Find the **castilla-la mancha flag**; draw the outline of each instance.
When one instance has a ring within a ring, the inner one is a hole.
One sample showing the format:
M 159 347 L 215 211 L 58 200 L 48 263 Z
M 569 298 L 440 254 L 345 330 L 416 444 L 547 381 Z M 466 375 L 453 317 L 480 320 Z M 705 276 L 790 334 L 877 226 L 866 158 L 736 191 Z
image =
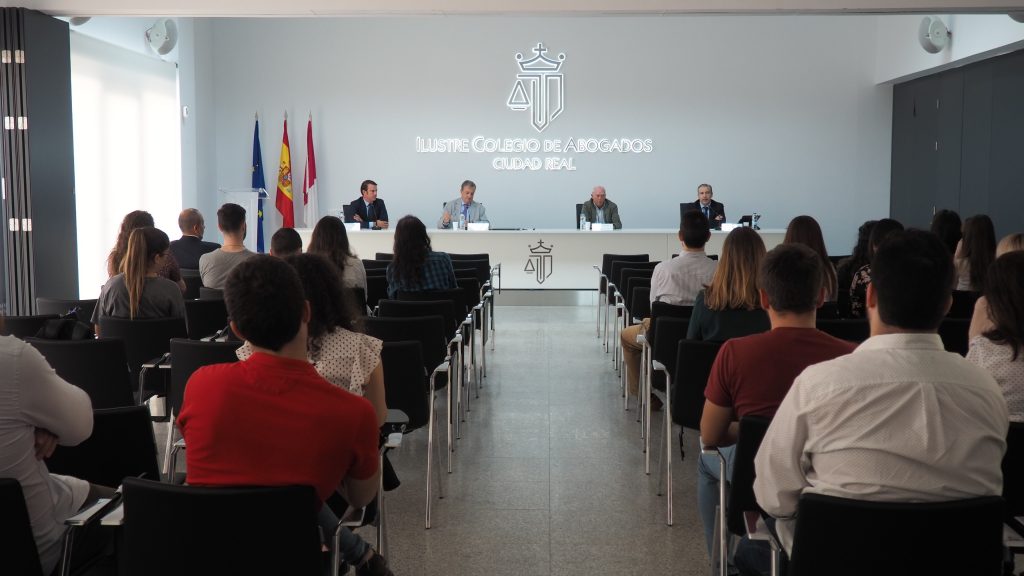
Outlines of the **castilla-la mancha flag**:
M 294 228 L 294 213 L 290 153 L 287 124 L 287 116 L 285 116 L 281 153 L 276 195 L 276 207 L 281 214 L 283 219 L 282 228 Z
M 306 144 L 307 158 L 304 172 L 303 189 L 304 219 L 306 228 L 311 228 L 315 226 L 318 215 L 318 207 L 316 193 L 316 171 L 313 140 L 313 133 L 311 115 L 310 115 L 307 127 Z

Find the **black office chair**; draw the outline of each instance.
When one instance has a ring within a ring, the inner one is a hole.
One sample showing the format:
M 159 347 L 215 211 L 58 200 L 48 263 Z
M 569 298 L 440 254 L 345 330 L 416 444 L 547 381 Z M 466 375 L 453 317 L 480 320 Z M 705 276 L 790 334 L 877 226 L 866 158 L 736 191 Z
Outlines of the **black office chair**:
M 3 562 L 5 573 L 27 576 L 44 576 L 27 510 L 21 484 L 14 478 L 0 478 L 0 509 L 4 511 L 0 516 L 0 556 Z
M 68 382 L 86 391 L 91 399 L 93 409 L 99 409 L 135 405 L 124 341 L 117 338 L 105 338 L 75 341 L 29 338 L 25 340 L 39 351 L 59 376 Z
M 597 305 L 597 336 L 603 340 L 602 345 L 607 352 L 607 316 L 602 323 L 602 316 L 607 313 L 607 286 L 609 282 L 611 263 L 614 260 L 627 260 L 635 262 L 645 262 L 649 261 L 649 254 L 634 254 L 630 255 L 616 254 L 602 254 L 602 263 L 600 267 L 594 266 L 599 275 Z M 606 330 L 602 334 L 602 326 Z
M 1024 537 L 1024 524 L 1016 520 L 1017 517 L 1024 516 L 1024 423 L 1018 422 L 1010 422 L 1007 439 L 1007 448 L 1002 462 L 1003 482 L 1003 498 L 1006 505 L 1004 520 L 1012 529 Z M 1021 552 L 1020 548 L 1014 552 Z
M 199 300 L 223 300 L 224 297 L 222 289 L 211 288 L 202 285 L 199 289 Z
M 200 289 L 202 286 L 202 282 L 199 270 L 195 269 L 188 269 L 182 268 L 181 273 L 182 279 L 186 285 L 186 289 L 183 295 L 185 300 L 194 300 L 200 298 Z
M 97 299 L 64 299 L 37 297 L 36 300 L 37 310 L 37 314 L 44 315 L 63 315 L 76 308 L 79 308 L 78 319 L 87 323 L 91 323 L 91 318 L 97 302 Z
M 59 317 L 55 314 L 45 314 L 43 315 L 15 316 L 8 316 L 4 318 L 3 324 L 0 328 L 0 335 L 10 335 L 22 339 L 35 336 L 47 321 Z
M 144 392 L 145 375 L 151 368 L 155 368 L 169 351 L 171 338 L 187 338 L 185 318 L 136 319 L 112 318 L 102 317 L 99 321 L 101 335 L 105 338 L 119 338 L 124 341 L 127 358 L 132 377 L 132 386 L 138 386 L 139 395 L 137 399 L 140 403 L 146 399 Z M 166 396 L 166 380 L 162 379 L 151 384 L 150 390 L 160 396 Z
M 1002 572 L 1002 524 L 1004 504 L 999 496 L 931 503 L 905 503 L 860 501 L 805 492 L 800 498 L 788 572 L 789 576 L 864 576 L 903 576 L 909 574 L 950 574 L 980 576 L 1000 576 Z
M 387 289 L 387 280 L 385 275 L 367 275 L 367 282 L 366 305 L 372 310 L 376 309 L 380 300 L 388 298 Z
M 117 408 L 93 410 L 93 432 L 88 439 L 76 446 L 58 446 L 51 457 L 46 461 L 48 470 L 52 473 L 70 475 L 102 486 L 117 487 L 125 477 L 144 477 L 155 480 L 160 479 L 154 433 L 148 409 L 143 405 Z
M 575 227 L 578 231 L 580 228 L 580 218 L 582 213 L 583 203 L 575 203 Z
M 318 499 L 314 488 L 307 486 L 255 487 L 212 487 L 180 486 L 131 478 L 124 481 L 124 513 L 122 563 L 126 573 L 153 576 L 176 576 L 182 574 L 285 574 L 321 576 L 322 562 L 317 520 Z
M 651 293 L 650 279 L 638 279 L 634 278 L 630 282 L 627 293 L 629 294 L 629 303 L 628 310 L 631 317 L 635 320 L 639 321 L 645 318 L 649 318 L 651 313 L 650 308 L 650 291 Z
M 167 408 L 169 416 L 167 446 L 165 453 L 164 472 L 172 479 L 175 472 L 177 453 L 185 448 L 184 441 L 174 442 L 174 434 L 176 427 L 176 416 L 180 414 L 187 382 L 194 372 L 201 367 L 213 364 L 238 362 L 236 351 L 243 343 L 239 341 L 215 342 L 206 342 L 187 339 L 175 338 L 170 340 L 170 357 L 168 361 L 171 375 L 167 399 Z
M 870 328 L 867 319 L 826 319 L 819 317 L 816 321 L 816 328 L 837 338 L 858 343 L 865 341 L 870 335 Z
M 411 431 L 422 427 L 428 423 L 430 415 L 429 396 L 429 389 L 423 364 L 421 344 L 417 341 L 393 341 L 383 343 L 381 361 L 384 372 L 386 403 L 391 408 L 402 410 L 409 418 L 406 431 Z
M 221 299 L 203 299 L 199 300 L 185 300 L 185 307 L 187 331 L 190 339 L 197 340 L 214 335 L 224 329 L 228 324 L 228 314 L 225 301 Z
M 969 329 L 971 320 L 970 317 L 966 318 L 947 317 L 941 321 L 938 329 L 938 333 L 943 342 L 945 350 L 957 353 L 962 356 L 966 356 L 969 346 Z
M 373 260 L 363 259 L 362 261 L 365 270 L 367 274 L 384 274 L 387 268 L 390 264 L 390 260 Z
M 377 260 L 386 261 L 390 261 L 394 258 L 392 253 L 386 253 L 376 252 L 374 259 Z

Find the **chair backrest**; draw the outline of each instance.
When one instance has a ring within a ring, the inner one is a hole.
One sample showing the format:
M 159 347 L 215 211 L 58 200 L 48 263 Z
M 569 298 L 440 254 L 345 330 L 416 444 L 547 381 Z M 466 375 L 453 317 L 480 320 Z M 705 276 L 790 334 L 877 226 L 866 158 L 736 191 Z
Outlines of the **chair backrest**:
M 317 520 L 317 496 L 313 488 L 308 486 L 258 487 L 210 487 L 182 486 L 129 478 L 124 481 L 124 546 L 121 556 L 126 573 L 156 576 L 187 574 L 275 574 L 320 575 L 321 557 Z
M 684 339 L 678 342 L 676 357 L 676 370 L 673 374 L 674 385 L 671 400 L 671 406 L 673 421 L 686 428 L 699 430 L 705 400 L 704 393 L 713 363 L 722 344 L 721 342 Z
M 399 292 L 400 300 L 380 300 L 378 313 L 379 317 L 417 317 L 439 315 L 444 317 L 445 322 L 444 327 L 446 339 L 450 339 L 456 330 L 457 324 L 464 316 L 457 316 L 457 307 L 454 299 L 462 297 L 460 290 L 459 294 L 443 300 L 433 297 L 429 300 L 415 300 L 415 293 Z
M 462 270 L 471 269 L 475 270 L 477 279 L 482 284 L 490 280 L 490 265 L 488 259 L 461 259 L 457 260 L 453 260 L 453 268 L 457 268 Z
M 374 259 L 377 260 L 390 261 L 394 258 L 392 253 L 388 253 L 376 252 Z
M 464 254 L 448 253 L 453 262 L 465 261 L 467 260 L 474 261 L 481 260 L 486 261 L 489 269 L 490 264 L 489 261 L 489 253 L 480 253 Z
M 3 512 L 0 516 L 0 559 L 2 559 L 5 573 L 27 576 L 44 576 L 29 518 L 21 485 L 16 479 L 0 478 L 0 508 Z
M 839 319 L 838 304 L 836 301 L 826 301 L 816 310 L 816 319 Z
M 370 273 L 371 270 L 380 271 L 380 273 L 384 273 L 390 264 L 390 260 L 373 260 L 363 259 L 362 262 L 367 273 Z
M 227 326 L 228 322 L 228 314 L 225 301 L 221 299 L 207 299 L 203 300 L 186 300 L 185 305 L 187 332 L 190 339 L 197 340 L 215 334 Z
M 867 319 L 824 319 L 819 317 L 815 323 L 818 329 L 837 338 L 859 343 L 867 339 L 870 334 L 870 327 Z
M 422 345 L 417 341 L 384 342 L 381 354 L 381 361 L 384 373 L 386 400 L 388 408 L 402 410 L 410 418 L 406 429 L 410 431 L 428 424 L 429 414 L 429 393 L 422 355 Z
M 798 505 L 796 526 L 788 572 L 789 576 L 828 576 L 865 575 L 880 576 L 914 574 L 969 574 L 973 576 L 999 576 L 1002 572 L 1003 501 L 998 496 L 934 503 L 904 503 L 860 501 L 804 492 Z
M 58 446 L 47 462 L 49 472 L 77 477 L 95 484 L 117 487 L 125 477 L 137 477 L 144 474 L 146 478 L 159 479 L 158 454 L 148 406 L 132 406 L 116 408 L 93 410 L 93 432 L 88 439 L 76 446 Z
M 674 376 L 677 361 L 678 343 L 685 339 L 689 323 L 689 318 L 667 317 L 663 316 L 652 320 L 651 326 L 654 331 L 648 333 L 648 341 L 652 348 L 652 359 L 664 364 L 669 374 Z
M 647 262 L 651 259 L 648 254 L 602 254 L 602 260 L 601 273 L 606 276 L 610 276 L 611 272 L 611 263 L 614 261 Z
M 366 303 L 371 309 L 376 307 L 381 299 L 387 298 L 387 280 L 385 275 L 371 275 L 367 274 L 367 286 Z
M 1006 505 L 1006 512 L 1008 517 L 1015 517 L 1024 515 L 1024 423 L 1018 422 L 1010 422 L 1007 440 L 1007 448 L 1002 462 L 1003 482 L 1003 495 Z
M 134 405 L 134 399 L 124 342 L 118 338 L 105 338 L 74 341 L 30 338 L 25 340 L 39 351 L 59 376 L 68 382 L 86 391 L 90 398 L 94 409 L 110 408 Z
M 193 373 L 200 367 L 213 364 L 237 362 L 236 350 L 243 344 L 239 341 L 209 342 L 176 338 L 170 340 L 171 366 L 170 388 L 168 394 L 168 405 L 175 415 L 180 413 L 186 385 Z
M 481 283 L 474 277 L 465 277 L 461 278 L 457 276 L 457 284 L 461 290 L 463 290 L 465 294 L 465 302 L 467 306 L 467 309 L 471 309 L 475 306 L 480 303 L 481 299 L 480 291 Z
M 660 262 L 638 262 L 626 260 L 616 260 L 611 263 L 611 271 L 609 277 L 609 282 L 613 283 L 617 289 L 621 290 L 625 287 L 622 279 L 623 271 L 627 269 L 638 270 L 652 270 Z M 609 304 L 614 303 L 614 294 L 608 294 L 608 300 Z
M 954 290 L 952 294 L 953 301 L 950 309 L 947 314 L 947 318 L 957 318 L 968 319 L 972 318 L 976 301 L 981 296 L 980 292 Z
M 579 230 L 580 222 L 580 218 L 582 211 L 583 203 L 575 203 L 575 226 L 577 230 Z
M 204 300 L 214 299 L 218 299 L 223 300 L 224 297 L 222 289 L 211 288 L 202 285 L 199 289 L 199 299 Z
M 682 318 L 688 321 L 692 314 L 693 305 L 674 305 L 659 301 L 650 303 L 650 322 L 647 337 L 649 343 L 653 346 L 657 333 L 657 329 L 658 319 L 662 317 Z M 675 343 L 671 343 L 671 353 L 675 353 Z M 687 330 L 683 327 L 683 339 Z
M 646 278 L 632 278 L 628 283 L 626 292 L 629 296 L 627 299 L 627 309 L 632 317 L 642 319 L 650 316 L 650 279 Z
M 943 342 L 945 350 L 957 353 L 962 356 L 966 356 L 969 346 L 969 329 L 971 318 L 956 318 L 948 317 L 943 319 L 939 326 L 938 333 Z
M 0 335 L 10 335 L 22 339 L 35 336 L 46 322 L 47 320 L 59 318 L 56 314 L 46 314 L 42 315 L 16 316 L 8 316 L 4 318 L 3 324 L 0 328 Z
M 647 266 L 646 263 L 632 263 L 633 265 L 618 270 L 617 282 L 614 283 L 623 299 L 624 303 L 628 306 L 629 300 L 630 279 L 637 278 L 650 279 L 653 274 L 653 266 Z
M 202 287 L 202 282 L 199 270 L 195 269 L 188 269 L 182 268 L 181 273 L 182 279 L 186 285 L 186 289 L 183 295 L 185 300 L 192 300 L 200 298 L 200 287 Z
M 121 338 L 124 342 L 128 364 L 132 374 L 132 386 L 137 385 L 140 371 L 143 364 L 159 357 L 170 350 L 170 338 L 187 338 L 185 318 L 136 319 L 134 320 L 104 317 L 99 319 L 100 333 L 105 338 Z
M 58 299 L 54 298 L 36 297 L 37 313 L 41 315 L 46 315 L 53 314 L 62 315 L 77 307 L 81 310 L 78 315 L 78 319 L 87 323 L 91 322 L 91 318 L 97 302 L 97 299 Z
M 453 319 L 456 324 L 460 323 L 466 316 L 468 312 L 467 299 L 465 292 L 460 288 L 446 290 L 430 290 L 411 292 L 399 291 L 397 295 L 399 301 L 423 303 L 437 301 L 444 301 L 451 302 L 451 310 L 454 315 Z M 431 315 L 429 314 L 407 314 L 410 315 Z
M 745 416 L 740 419 L 738 436 L 733 458 L 732 478 L 728 492 L 727 523 L 729 529 L 732 533 L 742 536 L 747 532 L 743 512 L 760 510 L 753 491 L 753 483 L 756 476 L 754 465 L 754 460 L 771 420 L 768 418 L 756 416 Z
M 446 356 L 447 335 L 445 331 L 445 319 L 440 314 L 422 317 L 369 317 L 364 320 L 365 333 L 387 342 L 410 341 L 416 341 L 421 343 L 423 356 L 424 368 L 430 373 L 436 367 L 441 364 Z

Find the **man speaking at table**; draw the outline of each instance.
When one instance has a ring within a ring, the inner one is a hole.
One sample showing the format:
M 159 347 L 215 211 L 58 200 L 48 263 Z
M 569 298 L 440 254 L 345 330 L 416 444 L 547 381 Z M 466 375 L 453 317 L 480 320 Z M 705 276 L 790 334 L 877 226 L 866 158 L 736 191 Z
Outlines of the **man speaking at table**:
M 613 202 L 607 199 L 606 189 L 602 186 L 595 186 L 592 192 L 591 199 L 584 203 L 581 210 L 582 215 L 586 218 L 587 222 L 594 223 L 609 223 L 613 224 L 614 229 L 622 229 L 622 224 L 619 217 L 617 205 Z
M 377 184 L 372 180 L 363 180 L 360 189 L 361 197 L 349 203 L 353 208 L 352 220 L 360 223 L 360 228 L 381 229 L 387 229 L 389 225 L 387 210 L 383 200 L 377 197 Z
M 683 213 L 690 210 L 697 210 L 704 214 L 708 219 L 713 229 L 720 229 L 722 223 L 726 221 L 724 206 L 722 203 L 713 200 L 713 191 L 711 185 L 704 183 L 698 186 L 697 191 L 698 198 L 695 202 L 688 204 L 683 204 L 681 208 Z
M 452 222 L 462 221 L 466 223 L 488 223 L 485 207 L 481 204 L 473 200 L 477 186 L 472 180 L 465 180 L 460 187 L 460 197 L 447 202 L 444 207 L 442 216 L 438 222 L 438 229 L 452 229 Z

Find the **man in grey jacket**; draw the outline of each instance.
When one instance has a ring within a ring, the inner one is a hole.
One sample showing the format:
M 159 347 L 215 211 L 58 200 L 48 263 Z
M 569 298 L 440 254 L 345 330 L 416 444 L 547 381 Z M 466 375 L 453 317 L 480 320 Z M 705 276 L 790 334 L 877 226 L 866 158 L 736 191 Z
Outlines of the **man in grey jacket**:
M 464 221 L 468 223 L 488 223 L 485 207 L 481 204 L 473 200 L 477 186 L 472 180 L 467 180 L 462 183 L 460 190 L 460 198 L 453 199 L 445 204 L 442 215 L 437 224 L 439 229 L 451 229 L 454 222 L 460 222 L 460 216 L 464 216 Z
M 614 202 L 607 200 L 606 189 L 602 186 L 595 186 L 591 195 L 591 199 L 586 202 L 582 205 L 582 213 L 588 222 L 593 223 L 609 223 L 613 224 L 614 229 L 621 229 L 622 227 L 617 206 Z

